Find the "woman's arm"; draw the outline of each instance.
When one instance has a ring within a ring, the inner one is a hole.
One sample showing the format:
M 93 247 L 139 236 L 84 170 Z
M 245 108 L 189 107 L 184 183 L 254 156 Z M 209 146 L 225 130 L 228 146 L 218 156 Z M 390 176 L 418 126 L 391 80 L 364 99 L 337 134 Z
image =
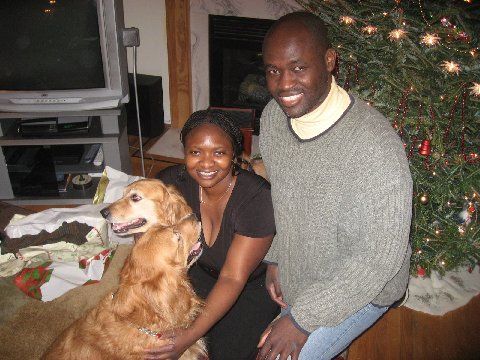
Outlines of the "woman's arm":
M 222 268 L 217 281 L 206 300 L 206 305 L 203 312 L 199 316 L 190 329 L 197 339 L 204 335 L 232 306 L 238 298 L 246 283 L 250 275 L 263 259 L 269 248 L 274 235 L 262 238 L 250 238 L 236 234 L 227 254 L 226 260 Z
M 246 283 L 251 273 L 255 270 L 266 254 L 272 242 L 273 235 L 260 238 L 252 238 L 236 234 L 228 251 L 225 263 L 221 270 L 217 281 L 207 298 L 205 307 L 191 326 L 187 329 L 183 330 L 177 329 L 173 333 L 165 334 L 161 338 L 170 338 L 173 343 L 154 350 L 148 353 L 147 359 L 169 359 L 178 357 L 190 346 L 205 334 L 214 324 L 224 316 L 233 305 L 238 298 Z

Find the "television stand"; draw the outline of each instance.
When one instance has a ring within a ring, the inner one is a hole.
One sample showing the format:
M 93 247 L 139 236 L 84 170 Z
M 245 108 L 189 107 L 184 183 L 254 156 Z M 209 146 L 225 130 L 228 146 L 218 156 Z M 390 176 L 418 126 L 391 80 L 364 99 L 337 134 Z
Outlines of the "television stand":
M 0 184 L 0 200 L 17 205 L 52 205 L 85 204 L 91 203 L 99 180 L 99 176 L 107 165 L 113 168 L 127 173 L 131 172 L 127 130 L 127 119 L 124 107 L 116 109 L 111 109 L 84 111 L 35 113 L 0 113 Z M 17 132 L 17 120 L 24 118 L 35 119 L 60 117 L 64 118 L 84 116 L 91 118 L 91 123 L 87 133 L 68 133 L 62 134 L 30 136 L 26 137 Z M 66 179 L 78 174 L 93 174 L 93 186 L 83 189 L 74 188 L 67 180 L 64 185 L 62 176 Z M 58 189 L 54 186 L 56 177 L 58 181 Z M 46 163 L 41 166 L 42 161 Z M 35 183 L 37 178 L 39 183 Z

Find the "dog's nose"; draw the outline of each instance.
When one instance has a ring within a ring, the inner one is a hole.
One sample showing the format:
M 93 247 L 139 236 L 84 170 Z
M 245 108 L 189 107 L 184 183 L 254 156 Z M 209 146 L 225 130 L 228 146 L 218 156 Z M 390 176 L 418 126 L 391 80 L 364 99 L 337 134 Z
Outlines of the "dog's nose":
M 108 207 L 105 208 L 101 210 L 100 211 L 100 212 L 103 217 L 103 218 L 107 219 L 109 217 L 110 213 L 110 212 Z

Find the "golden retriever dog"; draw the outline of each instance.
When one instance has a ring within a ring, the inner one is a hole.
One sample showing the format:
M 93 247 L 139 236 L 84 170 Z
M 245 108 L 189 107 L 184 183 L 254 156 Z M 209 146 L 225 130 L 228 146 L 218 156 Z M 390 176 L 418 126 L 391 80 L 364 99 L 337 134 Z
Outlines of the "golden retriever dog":
M 168 340 L 159 339 L 164 332 L 176 328 L 186 328 L 191 324 L 203 307 L 201 299 L 196 296 L 187 276 L 188 267 L 200 256 L 202 246 L 199 240 L 201 226 L 180 194 L 172 187 L 165 186 L 160 180 L 147 179 L 134 182 L 126 188 L 122 198 L 101 211 L 102 215 L 109 221 L 115 233 L 129 235 L 142 233 L 137 238 L 130 254 L 121 270 L 118 290 L 105 298 L 84 317 L 78 320 L 65 330 L 46 352 L 43 359 L 143 359 L 147 349 L 164 345 Z M 202 338 L 184 353 L 181 359 L 189 360 L 206 358 L 206 351 Z

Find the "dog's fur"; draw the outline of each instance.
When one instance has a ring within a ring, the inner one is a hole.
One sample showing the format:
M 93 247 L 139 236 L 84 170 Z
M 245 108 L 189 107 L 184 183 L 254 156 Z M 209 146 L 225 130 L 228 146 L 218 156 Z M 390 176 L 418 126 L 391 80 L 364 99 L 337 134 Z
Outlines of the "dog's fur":
M 112 228 L 115 232 L 125 234 L 143 233 L 137 240 L 121 271 L 119 288 L 115 293 L 106 297 L 83 318 L 78 320 L 64 332 L 50 347 L 43 358 L 48 359 L 144 359 L 146 349 L 162 346 L 168 341 L 140 332 L 137 327 L 146 328 L 159 333 L 176 328 L 185 328 L 189 326 L 201 310 L 203 305 L 201 301 L 195 294 L 187 277 L 187 270 L 191 262 L 189 256 L 199 257 L 198 241 L 200 232 L 200 224 L 191 214 L 191 210 L 183 198 L 174 188 L 166 186 L 159 180 L 148 179 L 137 181 L 127 187 L 122 198 L 102 211 L 102 215 L 112 223 Z M 181 358 L 186 360 L 203 358 L 206 354 L 204 343 L 202 338 L 184 353 Z

